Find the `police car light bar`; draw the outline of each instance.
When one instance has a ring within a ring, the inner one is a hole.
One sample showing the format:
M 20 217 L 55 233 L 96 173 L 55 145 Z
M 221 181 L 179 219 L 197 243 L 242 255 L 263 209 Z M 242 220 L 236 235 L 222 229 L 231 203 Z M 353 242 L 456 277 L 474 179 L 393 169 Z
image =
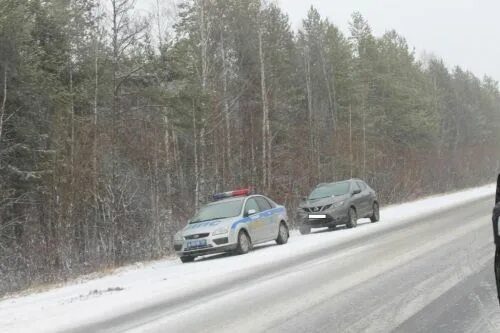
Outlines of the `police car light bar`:
M 230 191 L 228 192 L 220 193 L 213 195 L 213 200 L 215 201 L 227 198 L 241 196 L 246 196 L 250 194 L 250 189 L 242 189 L 238 190 Z

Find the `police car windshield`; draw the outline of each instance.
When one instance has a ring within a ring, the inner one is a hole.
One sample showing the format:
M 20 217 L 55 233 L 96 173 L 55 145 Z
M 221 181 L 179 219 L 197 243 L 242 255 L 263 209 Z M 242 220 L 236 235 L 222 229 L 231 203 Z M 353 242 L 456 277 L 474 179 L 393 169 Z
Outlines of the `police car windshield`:
M 206 221 L 225 218 L 235 217 L 239 215 L 242 208 L 243 198 L 234 200 L 217 203 L 212 204 L 202 207 L 195 217 L 191 220 L 190 224 Z
M 312 200 L 329 197 L 332 196 L 338 196 L 347 194 L 349 190 L 349 182 L 339 182 L 341 183 L 336 183 L 322 186 L 315 189 L 312 192 L 309 196 L 309 199 Z

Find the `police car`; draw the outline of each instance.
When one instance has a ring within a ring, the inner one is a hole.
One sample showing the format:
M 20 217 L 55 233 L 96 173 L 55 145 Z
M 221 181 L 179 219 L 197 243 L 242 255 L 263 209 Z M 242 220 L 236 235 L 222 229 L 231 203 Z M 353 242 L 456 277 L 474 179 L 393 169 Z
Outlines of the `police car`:
M 202 207 L 183 229 L 174 236 L 174 248 L 183 263 L 191 262 L 198 256 L 209 254 L 225 252 L 234 252 L 238 254 L 245 254 L 251 249 L 253 245 L 274 240 L 280 245 L 287 243 L 289 236 L 288 220 L 286 209 L 263 195 L 251 195 L 249 189 L 244 189 L 217 194 L 213 196 L 214 201 Z

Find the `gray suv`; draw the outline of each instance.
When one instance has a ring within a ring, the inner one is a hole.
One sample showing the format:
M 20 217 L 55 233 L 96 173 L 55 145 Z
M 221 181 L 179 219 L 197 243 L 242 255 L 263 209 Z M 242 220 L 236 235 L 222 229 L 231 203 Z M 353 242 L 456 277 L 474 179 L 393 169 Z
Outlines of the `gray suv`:
M 356 179 L 352 179 L 340 182 L 319 184 L 303 202 L 299 206 L 298 214 L 301 223 L 300 228 L 301 234 L 309 234 L 312 228 L 319 228 L 328 227 L 333 230 L 337 225 L 345 224 L 349 228 L 353 228 L 357 226 L 357 220 L 360 218 L 370 218 L 373 223 L 379 221 L 379 204 L 376 192 L 362 180 Z

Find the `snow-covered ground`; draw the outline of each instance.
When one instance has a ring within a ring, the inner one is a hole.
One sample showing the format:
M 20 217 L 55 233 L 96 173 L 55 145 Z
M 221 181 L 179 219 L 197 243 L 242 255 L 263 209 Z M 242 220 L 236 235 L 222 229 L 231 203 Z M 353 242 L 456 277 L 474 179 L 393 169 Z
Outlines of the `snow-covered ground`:
M 484 197 L 493 195 L 495 189 L 494 184 L 444 195 L 434 196 L 408 203 L 386 207 L 381 210 L 381 222 L 374 224 L 361 222 L 358 229 L 343 229 L 333 232 L 323 232 L 302 236 L 293 231 L 289 243 L 283 246 L 278 246 L 271 243 L 256 247 L 255 251 L 243 256 L 223 256 L 219 255 L 214 258 L 202 258 L 191 264 L 182 264 L 176 259 L 170 259 L 144 264 L 139 264 L 123 268 L 107 276 L 89 280 L 79 279 L 62 287 L 43 292 L 0 299 L 0 327 L 2 332 L 51 332 L 82 324 L 101 320 L 158 302 L 181 296 L 211 285 L 217 285 L 237 275 L 243 275 L 261 266 L 270 265 L 303 253 L 318 250 L 333 243 L 339 243 L 371 233 L 386 230 L 410 218 L 433 213 Z

